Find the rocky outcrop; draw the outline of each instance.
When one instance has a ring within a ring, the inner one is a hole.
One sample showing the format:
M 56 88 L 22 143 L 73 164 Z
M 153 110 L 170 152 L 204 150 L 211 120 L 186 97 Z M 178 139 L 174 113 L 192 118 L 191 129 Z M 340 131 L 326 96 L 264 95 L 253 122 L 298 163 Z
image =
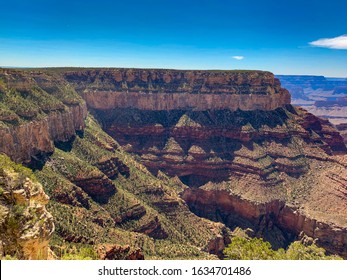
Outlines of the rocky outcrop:
M 162 227 L 160 222 L 157 216 L 155 216 L 153 220 L 150 221 L 144 225 L 134 231 L 139 232 L 140 232 L 145 234 L 153 238 L 158 239 L 164 239 L 168 237 L 168 235 Z
M 83 130 L 84 126 L 84 120 L 87 113 L 85 104 L 70 107 L 64 111 L 51 112 L 41 120 L 36 120 L 18 125 L 9 126 L 5 128 L 0 128 L 0 152 L 4 153 L 11 157 L 14 161 L 28 163 L 32 160 L 44 154 L 52 153 L 54 150 L 54 142 L 66 142 L 72 139 L 76 134 L 76 130 Z
M 20 259 L 46 259 L 50 256 L 49 242 L 54 230 L 53 218 L 50 213 L 46 210 L 45 206 L 48 202 L 49 198 L 44 192 L 40 184 L 6 166 L 0 169 L 0 217 L 1 257 L 8 255 Z
M 132 220 L 137 220 L 144 216 L 146 214 L 146 210 L 145 207 L 139 204 L 136 204 L 132 206 L 128 208 L 127 208 L 125 212 L 115 218 L 115 222 L 119 224 Z
M 126 177 L 129 177 L 130 173 L 129 167 L 116 157 L 112 156 L 114 157 L 107 158 L 109 157 L 103 158 L 102 158 L 95 164 L 98 169 L 102 171 L 108 178 L 113 179 L 117 178 L 118 174 L 120 174 Z
M 53 152 L 55 142 L 67 142 L 71 140 L 75 137 L 77 131 L 82 131 L 85 126 L 84 120 L 87 114 L 86 104 L 73 90 L 64 80 L 53 74 L 40 71 L 21 71 L 10 69 L 0 69 L 0 152 L 10 156 L 13 161 L 29 164 L 44 160 L 45 155 Z
M 102 203 L 106 203 L 111 196 L 116 193 L 116 189 L 114 185 L 111 180 L 107 178 L 104 174 L 90 174 L 90 176 L 80 177 L 70 178 L 71 181 L 82 189 L 96 201 Z
M 192 211 L 199 215 L 215 221 L 220 221 L 231 227 L 240 226 L 244 228 L 251 227 L 255 233 L 255 236 L 264 236 L 270 240 L 275 247 L 279 247 L 284 246 L 296 236 L 304 234 L 316 240 L 317 244 L 327 249 L 328 252 L 347 257 L 347 229 L 330 222 L 322 222 L 312 217 L 294 205 L 288 206 L 285 201 L 275 200 L 265 203 L 258 203 L 244 199 L 239 195 L 235 195 L 225 190 L 186 189 L 181 197 L 186 200 Z
M 336 125 L 336 126 L 344 140 L 345 144 L 347 144 L 347 123 L 343 123 Z
M 135 108 L 143 110 L 151 110 L 156 111 L 182 109 L 207 110 L 216 109 L 214 110 L 228 109 L 232 111 L 241 110 L 247 111 L 258 110 L 273 110 L 277 108 L 290 103 L 290 96 L 286 90 L 281 89 L 280 93 L 274 94 L 251 94 L 253 95 L 224 93 L 218 94 L 202 94 L 180 93 L 163 93 L 151 94 L 135 92 L 89 92 L 83 93 L 83 97 L 90 108 L 106 110 L 116 108 Z
M 104 260 L 144 260 L 144 255 L 140 249 L 133 249 L 128 245 L 120 246 L 122 245 L 112 244 L 101 244 L 97 246 L 97 252 L 99 259 Z
M 220 257 L 221 258 L 223 258 L 223 251 L 227 245 L 231 243 L 231 240 L 230 235 L 226 229 L 227 228 L 221 228 L 218 232 L 217 230 L 218 234 L 214 238 L 210 239 L 205 249 L 208 252 L 212 254 L 214 254 Z
M 157 111 L 166 110 L 191 109 L 197 110 L 226 109 L 234 111 L 238 109 L 247 111 L 252 110 L 272 110 L 290 103 L 290 96 L 287 90 L 281 88 L 279 81 L 275 78 L 272 73 L 259 71 L 195 71 L 147 69 L 110 69 L 108 70 L 93 70 L 73 72 L 68 72 L 64 74 L 65 79 L 75 86 L 76 90 L 80 92 L 90 108 L 106 110 L 117 108 L 135 108 L 143 110 L 153 110 Z
M 155 174 L 162 171 L 171 176 L 177 176 L 190 187 L 181 194 L 193 212 L 200 216 L 225 223 L 231 228 L 238 226 L 254 228 L 257 235 L 266 238 L 276 247 L 285 246 L 302 232 L 312 238 L 318 238 L 318 243 L 329 251 L 346 256 L 344 241 L 328 241 L 328 236 L 333 236 L 338 240 L 344 240 L 346 235 L 346 211 L 342 210 L 337 219 L 332 200 L 342 209 L 347 200 L 338 193 L 345 193 L 346 169 L 346 147 L 341 136 L 330 123 L 302 109 L 291 106 L 287 91 L 283 90 L 277 80 L 267 73 L 210 73 L 202 71 L 193 72 L 167 71 L 170 77 L 159 71 L 155 79 L 148 74 L 144 79 L 140 73 L 153 73 L 140 70 L 121 70 L 101 71 L 87 72 L 69 72 L 64 75 L 84 97 L 89 107 L 108 133 L 115 138 L 124 149 L 139 156 L 144 164 Z M 170 214 L 171 205 L 179 204 L 178 200 L 162 199 L 156 206 Z M 223 238 L 216 238 L 210 245 L 218 248 Z M 296 214 L 300 217 L 295 222 L 291 221 Z M 325 210 L 318 205 L 326 204 Z

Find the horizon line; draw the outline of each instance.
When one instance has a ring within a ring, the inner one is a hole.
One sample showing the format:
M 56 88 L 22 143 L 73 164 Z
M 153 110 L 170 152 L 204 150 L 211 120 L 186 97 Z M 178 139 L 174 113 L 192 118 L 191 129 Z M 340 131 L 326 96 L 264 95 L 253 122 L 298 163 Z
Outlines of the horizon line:
M 78 68 L 83 69 L 146 69 L 151 70 L 149 69 L 158 70 L 173 70 L 180 71 L 178 70 L 187 71 L 227 71 L 225 72 L 232 71 L 250 71 L 269 72 L 277 76 L 310 76 L 330 78 L 347 79 L 347 77 L 341 76 L 340 77 L 336 76 L 330 76 L 310 74 L 277 74 L 269 70 L 249 69 L 222 69 L 218 68 L 206 69 L 182 68 L 180 69 L 176 68 L 144 67 L 133 67 L 101 66 L 1 66 L 0 64 L 0 69 L 62 69 L 67 68 L 74 69 Z

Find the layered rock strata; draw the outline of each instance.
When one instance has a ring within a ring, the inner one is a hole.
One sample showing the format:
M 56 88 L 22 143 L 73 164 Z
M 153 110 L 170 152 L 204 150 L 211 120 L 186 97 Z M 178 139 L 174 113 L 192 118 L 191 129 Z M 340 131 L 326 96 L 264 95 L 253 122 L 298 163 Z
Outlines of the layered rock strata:
M 184 109 L 205 110 L 212 109 L 216 110 L 227 109 L 234 111 L 238 109 L 247 111 L 252 110 L 272 110 L 290 103 L 290 96 L 287 90 L 281 88 L 279 81 L 270 72 L 252 71 L 194 71 L 172 70 L 128 69 L 111 69 L 109 70 L 97 70 L 73 72 L 68 72 L 64 74 L 65 79 L 75 86 L 76 90 L 80 92 L 90 108 L 106 110 L 116 108 L 135 108 L 143 110 L 171 110 Z
M 4 69 L 0 69 L 0 152 L 10 156 L 13 161 L 28 163 L 42 160 L 46 154 L 54 152 L 54 142 L 67 142 L 72 140 L 75 136 L 77 131 L 82 131 L 85 126 L 84 121 L 87 114 L 87 110 L 85 102 L 81 99 L 65 81 L 54 75 L 40 71 L 21 71 Z
M 20 259 L 46 259 L 50 257 L 50 253 L 49 242 L 54 230 L 53 216 L 46 210 L 46 205 L 50 199 L 44 192 L 41 184 L 30 179 L 20 172 L 15 171 L 7 165 L 2 168 L 3 158 L 1 155 L 0 160 L 0 238 L 1 248 L 0 257 L 11 256 Z
M 51 112 L 42 120 L 36 120 L 21 124 L 17 126 L 9 126 L 5 128 L 0 128 L 0 152 L 4 153 L 11 157 L 15 162 L 29 162 L 37 157 L 39 157 L 43 154 L 52 153 L 54 150 L 54 142 L 66 142 L 75 137 L 77 131 L 83 130 L 84 126 L 84 120 L 87 113 L 85 105 L 75 106 L 69 107 L 65 112 Z
M 198 218 L 188 211 L 187 205 L 197 215 L 222 222 L 230 227 L 253 228 L 252 235 L 266 237 L 275 247 L 284 246 L 303 233 L 313 238 L 330 252 L 347 257 L 346 244 L 347 213 L 346 206 L 346 148 L 341 137 L 331 124 L 289 104 L 290 96 L 271 73 L 258 71 L 196 71 L 137 69 L 57 69 L 53 71 L 0 72 L 0 96 L 7 108 L 0 107 L 1 129 L 7 130 L 49 119 L 50 115 L 66 113 L 76 107 L 79 111 L 70 129 L 56 130 L 62 124 L 69 123 L 70 118 L 54 121 L 44 130 L 26 131 L 23 135 L 16 132 L 6 137 L 21 147 L 24 135 L 34 143 L 22 149 L 9 149 L 3 141 L 3 151 L 18 161 L 29 161 L 40 154 L 52 151 L 54 142 L 72 142 L 55 153 L 47 163 L 41 177 L 44 181 L 59 174 L 59 182 L 68 179 L 78 197 L 64 194 L 63 184 L 53 188 L 56 200 L 64 204 L 55 204 L 55 212 L 67 211 L 59 219 L 59 234 L 67 241 L 95 243 L 94 227 L 101 231 L 110 224 L 158 239 L 166 240 L 173 237 L 183 241 L 188 235 L 193 245 L 219 255 L 229 239 L 228 231 L 222 225 Z M 79 134 L 74 142 L 70 140 L 80 128 L 84 129 L 85 104 L 76 93 L 84 98 L 91 112 L 120 145 L 120 149 L 133 153 L 154 174 L 161 178 L 162 171 L 171 176 L 176 176 L 191 188 L 187 189 L 180 184 L 160 183 L 144 167 L 121 152 L 113 154 L 118 148 L 100 131 Z M 73 212 L 80 217 L 89 217 L 82 223 L 76 222 L 73 229 L 66 223 L 66 216 L 75 223 Z M 28 108 L 11 106 L 11 101 L 24 102 L 31 104 Z M 197 228 L 209 236 L 202 241 L 193 231 Z M 103 203 L 105 208 L 91 213 L 89 209 L 95 208 L 95 201 Z M 116 178 L 121 187 L 117 193 L 111 180 Z M 198 225 L 191 230 L 186 227 L 192 221 Z M 180 231 L 169 224 L 173 219 Z M 39 100 L 41 106 L 35 107 L 33 100 Z M 185 202 L 176 195 L 180 191 Z M 97 152 L 100 157 L 96 158 L 92 152 Z M 121 200 L 126 205 L 117 205 Z
M 342 123 L 338 125 L 336 125 L 336 126 L 344 140 L 345 144 L 347 144 L 347 123 Z
M 331 124 L 299 108 L 291 107 L 289 94 L 271 74 L 264 72 L 237 73 L 233 72 L 184 71 L 158 70 L 156 76 L 152 75 L 156 70 L 96 70 L 66 73 L 65 77 L 85 99 L 90 109 L 103 125 L 105 130 L 116 139 L 126 151 L 137 154 L 145 165 L 155 174 L 161 170 L 171 176 L 177 176 L 190 187 L 183 192 L 182 196 L 194 213 L 215 221 L 220 221 L 232 228 L 238 226 L 252 228 L 256 236 L 262 236 L 270 240 L 275 247 L 285 246 L 302 232 L 311 237 L 318 239 L 317 243 L 329 251 L 347 257 L 346 238 L 347 213 L 345 208 L 346 166 L 346 147 L 341 136 Z

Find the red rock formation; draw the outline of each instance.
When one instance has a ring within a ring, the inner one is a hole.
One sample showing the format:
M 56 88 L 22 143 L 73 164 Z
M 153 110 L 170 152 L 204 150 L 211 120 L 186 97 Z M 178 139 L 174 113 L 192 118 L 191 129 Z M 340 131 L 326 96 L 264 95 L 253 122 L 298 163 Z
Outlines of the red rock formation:
M 135 230 L 136 232 L 140 232 L 145 234 L 156 239 L 164 239 L 168 237 L 168 235 L 162 227 L 160 222 L 157 216 L 152 220 L 150 221 L 146 224 Z
M 105 70 L 69 71 L 64 74 L 65 79 L 75 85 L 76 89 L 80 92 L 90 108 L 106 110 L 116 108 L 135 108 L 143 110 L 172 110 L 185 109 L 204 110 L 213 109 L 217 110 L 226 109 L 234 111 L 238 109 L 245 110 L 272 110 L 290 103 L 290 96 L 287 90 L 281 88 L 279 81 L 270 72 L 252 71 L 239 72 L 235 71 L 194 71 L 172 70 L 118 69 Z
M 219 71 L 197 70 L 175 70 L 153 69 L 97 69 L 89 70 L 80 69 L 78 70 L 68 70 L 63 73 L 65 80 L 74 85 L 77 91 L 119 91 L 126 92 L 161 93 L 181 93 L 204 94 L 219 94 L 223 93 L 232 94 L 278 94 L 281 88 L 279 80 L 274 78 L 272 73 L 264 71 Z
M 104 174 L 100 173 L 102 174 L 94 174 L 90 176 L 85 176 L 81 178 L 75 177 L 77 178 L 70 178 L 71 181 L 75 184 L 80 187 L 89 195 L 96 201 L 102 203 L 106 203 L 111 196 L 116 192 L 116 189 L 114 185 L 111 180 L 107 178 Z
M 126 209 L 125 213 L 124 213 L 121 215 L 116 217 L 115 220 L 116 223 L 119 224 L 126 222 L 130 220 L 137 220 L 144 216 L 146 214 L 146 210 L 143 205 L 138 204 L 136 204 Z
M 257 235 L 266 237 L 280 247 L 303 232 L 309 237 L 318 238 L 317 242 L 331 252 L 347 257 L 346 246 L 347 213 L 346 206 L 347 165 L 346 148 L 341 137 L 330 124 L 301 109 L 290 106 L 290 96 L 271 73 L 258 71 L 200 71 L 121 69 L 92 69 L 90 70 L 62 71 L 59 76 L 67 88 L 73 86 L 85 100 L 88 106 L 107 132 L 115 138 L 126 150 L 138 155 L 143 163 L 154 173 L 161 171 L 173 176 L 177 176 L 190 187 L 181 194 L 192 211 L 201 216 L 225 223 L 230 227 L 238 226 L 254 228 Z M 38 120 L 39 111 L 31 110 L 8 115 L 4 121 L 11 122 L 26 120 L 20 125 L 9 125 L 1 131 L 0 150 L 10 155 L 18 161 L 27 161 L 37 153 L 53 151 L 53 142 L 70 140 L 76 129 L 83 128 L 84 104 L 59 96 L 64 101 L 53 109 L 39 109 L 45 112 L 45 118 Z M 99 172 L 91 174 L 65 174 L 64 164 L 61 164 L 61 173 L 99 202 L 104 202 L 116 191 L 111 181 L 123 167 L 124 175 L 128 172 L 116 159 L 108 158 L 95 163 L 106 175 Z M 33 73 L 31 80 L 14 73 L 13 79 L 7 79 L 7 85 L 15 84 L 22 99 L 28 93 L 27 84 L 33 79 L 45 92 L 56 94 L 57 90 L 52 84 L 48 73 Z M 184 204 L 178 198 L 164 193 L 157 187 L 145 192 L 163 196 L 150 202 L 152 206 L 170 215 L 178 215 L 172 210 Z M 137 230 L 155 238 L 165 238 L 167 233 L 158 218 L 149 219 Z M 225 243 L 223 235 L 212 239 L 206 247 L 207 251 L 220 252 Z M 141 209 L 136 208 L 123 218 L 132 219 L 142 215 Z M 72 241 L 82 238 L 69 232 L 65 239 Z M 107 150 L 113 151 L 115 145 L 107 145 Z M 20 148 L 8 146 L 13 142 Z M 0 91 L 7 91 L 6 87 L 2 85 Z M 74 108 L 80 108 L 74 113 L 69 113 Z
M 240 226 L 254 228 L 257 235 L 265 237 L 276 246 L 283 246 L 302 232 L 313 238 L 318 238 L 318 243 L 329 251 L 346 257 L 346 209 L 342 207 L 346 202 L 345 194 L 346 178 L 346 148 L 340 135 L 329 122 L 318 118 L 304 110 L 287 105 L 291 101 L 286 90 L 281 89 L 279 82 L 267 73 L 215 73 L 206 71 L 104 70 L 84 72 L 70 72 L 65 74 L 65 78 L 75 85 L 106 130 L 128 151 L 139 155 L 143 163 L 153 172 L 163 171 L 172 176 L 177 176 L 192 188 L 184 191 L 182 195 L 192 211 L 201 216 L 226 223 L 229 227 Z M 166 204 L 161 201 L 158 206 L 170 213 L 170 203 L 178 203 L 170 200 Z M 220 241 L 216 240 L 210 243 L 216 245 Z M 101 78 L 106 85 L 98 82 Z M 336 208 L 341 212 L 336 215 Z
M 110 157 L 112 158 L 102 158 L 97 162 L 96 167 L 102 171 L 107 177 L 111 179 L 115 179 L 118 175 L 119 173 L 126 177 L 128 177 L 130 173 L 129 168 L 129 167 L 125 165 L 122 161 L 115 157 Z
M 83 130 L 84 126 L 84 122 L 87 112 L 85 104 L 74 106 L 72 106 L 62 112 L 58 111 L 49 113 L 48 115 L 41 120 L 36 120 L 19 125 L 14 125 L 4 128 L 0 128 L 0 152 L 4 153 L 11 157 L 11 159 L 17 162 L 28 162 L 35 156 L 42 153 L 52 153 L 54 150 L 54 142 L 58 141 L 65 142 L 70 140 L 75 136 L 76 130 Z
M 336 125 L 336 126 L 344 140 L 345 144 L 347 144 L 347 123 L 342 123 L 338 125 Z
M 101 244 L 97 246 L 97 253 L 99 257 L 99 259 L 104 260 L 144 260 L 144 256 L 140 249 L 131 249 L 129 245 L 121 246 L 122 245 L 112 244 Z
M 234 226 L 252 227 L 255 231 L 257 236 L 263 236 L 276 232 L 276 236 L 271 237 L 278 239 L 282 238 L 278 232 L 282 231 L 283 236 L 292 234 L 297 236 L 303 233 L 310 237 L 317 239 L 317 245 L 324 247 L 331 253 L 338 254 L 346 258 L 347 256 L 347 230 L 345 226 L 339 226 L 333 222 L 323 222 L 316 219 L 305 213 L 304 209 L 300 210 L 297 206 L 287 206 L 284 201 L 276 200 L 265 202 L 259 202 L 243 199 L 240 195 L 236 195 L 224 190 L 214 190 L 194 189 L 190 188 L 185 190 L 182 196 L 190 206 L 192 210 L 199 215 L 214 220 L 221 221 L 227 225 Z M 280 244 L 281 240 L 275 241 L 271 240 L 274 245 Z
M 212 109 L 216 110 L 227 109 L 234 111 L 238 109 L 246 111 L 259 110 L 273 110 L 277 108 L 290 103 L 290 96 L 286 90 L 281 89 L 279 93 L 275 94 L 256 94 L 248 95 L 224 93 L 218 94 L 202 94 L 180 93 L 161 93 L 153 94 L 134 92 L 87 92 L 83 93 L 83 97 L 90 108 L 106 110 L 116 108 L 135 108 L 143 110 L 151 110 L 155 111 L 185 109 L 204 110 L 208 110 Z

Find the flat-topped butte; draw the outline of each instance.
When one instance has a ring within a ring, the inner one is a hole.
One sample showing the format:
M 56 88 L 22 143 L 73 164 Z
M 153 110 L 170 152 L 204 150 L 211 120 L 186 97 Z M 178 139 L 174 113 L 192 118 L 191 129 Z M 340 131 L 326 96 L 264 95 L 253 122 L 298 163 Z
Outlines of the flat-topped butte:
M 281 88 L 280 82 L 272 73 L 263 71 L 246 71 L 186 70 L 144 69 L 74 69 L 63 71 L 64 79 L 70 83 L 83 96 L 89 107 L 96 109 L 135 108 L 145 110 L 156 110 L 154 111 L 183 109 L 204 110 L 214 110 L 227 109 L 234 111 L 239 109 L 247 111 L 258 110 L 273 110 L 290 103 L 290 95 L 287 90 Z

